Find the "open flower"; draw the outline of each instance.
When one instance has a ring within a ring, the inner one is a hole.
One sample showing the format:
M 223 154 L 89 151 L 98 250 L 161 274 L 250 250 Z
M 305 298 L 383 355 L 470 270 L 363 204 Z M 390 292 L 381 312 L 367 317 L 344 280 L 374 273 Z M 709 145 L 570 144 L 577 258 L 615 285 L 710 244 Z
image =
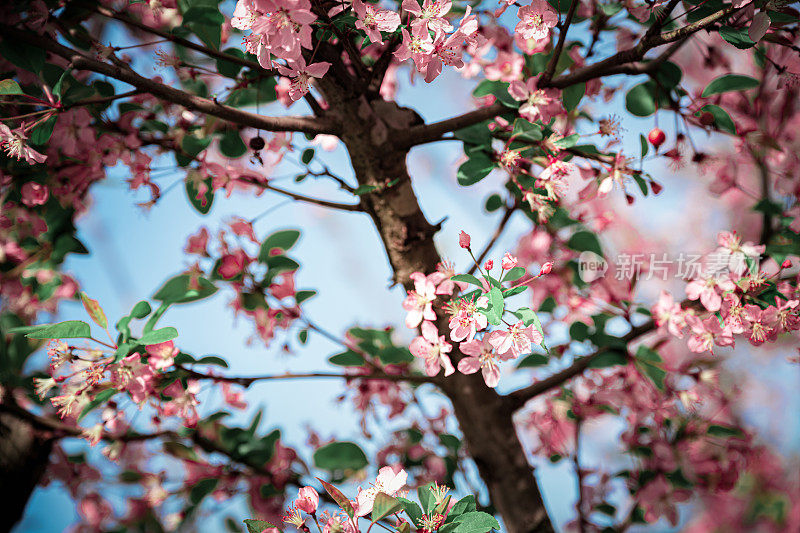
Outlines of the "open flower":
M 523 38 L 527 40 L 532 39 L 539 41 L 545 39 L 549 36 L 550 29 L 556 26 L 558 22 L 558 15 L 548 3 L 544 0 L 533 0 L 530 5 L 521 7 L 518 12 L 520 20 L 515 28 L 515 32 Z
M 505 354 L 509 351 L 514 358 L 530 352 L 533 343 L 539 344 L 544 340 L 540 332 L 531 325 L 526 327 L 522 320 L 509 327 L 507 331 L 495 331 L 490 336 L 489 342 L 499 354 Z
M 500 376 L 498 361 L 502 359 L 496 352 L 489 340 L 490 335 L 484 335 L 482 340 L 473 340 L 469 342 L 462 343 L 460 346 L 461 353 L 469 356 L 458 362 L 458 370 L 464 374 L 472 374 L 481 370 L 486 385 L 493 388 L 497 386 Z
M 422 335 L 415 338 L 410 344 L 409 349 L 414 356 L 424 359 L 426 372 L 427 376 L 434 376 L 438 374 L 441 367 L 444 367 L 446 376 L 453 374 L 455 370 L 447 354 L 452 350 L 452 345 L 445 341 L 445 337 L 438 335 L 438 331 L 436 327 L 433 323 L 426 321 L 422 323 L 421 329 Z
M 369 488 L 365 490 L 359 490 L 356 500 L 355 512 L 357 516 L 365 516 L 371 512 L 376 496 L 380 491 L 390 496 L 394 496 L 398 492 L 405 486 L 408 475 L 406 471 L 401 468 L 396 474 L 392 466 L 385 466 L 379 470 L 375 483 Z
M 309 514 L 313 514 L 315 513 L 319 503 L 319 495 L 313 487 L 306 486 L 299 489 L 298 496 L 294 503 L 297 508 Z
M 327 72 L 330 66 L 330 62 L 317 62 L 307 66 L 303 58 L 299 57 L 297 61 L 288 67 L 278 65 L 277 69 L 282 75 L 291 79 L 291 84 L 289 88 L 289 96 L 292 101 L 297 101 L 309 92 L 311 80 L 322 78 Z
M 419 272 L 411 273 L 411 278 L 414 282 L 414 290 L 409 291 L 407 296 L 402 305 L 407 312 L 405 323 L 408 328 L 415 328 L 424 320 L 435 320 L 436 316 L 432 307 L 432 303 L 436 296 L 436 285 L 434 280 Z

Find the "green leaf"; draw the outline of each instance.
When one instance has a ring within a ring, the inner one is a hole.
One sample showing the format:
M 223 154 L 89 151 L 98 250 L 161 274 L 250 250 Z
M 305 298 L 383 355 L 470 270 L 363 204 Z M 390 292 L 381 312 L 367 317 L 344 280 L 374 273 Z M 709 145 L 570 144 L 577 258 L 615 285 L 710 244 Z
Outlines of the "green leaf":
M 291 229 L 277 231 L 268 236 L 263 242 L 260 248 L 258 259 L 261 262 L 266 262 L 271 256 L 270 252 L 274 249 L 278 249 L 285 252 L 292 248 L 298 240 L 300 236 L 300 231 Z
M 711 104 L 706 104 L 701 110 L 701 112 L 709 112 L 714 118 L 714 123 L 717 128 L 733 135 L 737 134 L 735 123 L 727 112 L 721 107 Z
M 315 150 L 311 148 L 308 148 L 303 151 L 301 156 L 301 160 L 303 164 L 308 165 L 313 159 L 315 155 Z
M 527 271 L 524 267 L 515 267 L 510 269 L 503 278 L 503 281 L 509 281 L 507 282 L 515 281 L 519 279 L 525 275 Z
M 296 292 L 295 297 L 296 303 L 299 304 L 318 294 L 316 290 L 301 290 Z
M 207 496 L 212 492 L 218 483 L 218 478 L 208 478 L 196 481 L 190 490 L 190 500 L 192 504 L 197 505 Z
M 654 88 L 654 84 L 650 82 L 645 82 L 632 87 L 626 95 L 626 108 L 631 114 L 642 117 L 652 115 L 656 110 L 656 100 L 653 92 Z
M 562 90 L 562 99 L 564 107 L 567 111 L 571 111 L 575 109 L 585 94 L 586 84 L 584 83 L 577 83 L 567 87 Z
M 543 135 L 540 125 L 532 123 L 522 118 L 517 118 L 514 123 L 514 127 L 512 131 L 512 136 L 514 140 L 521 141 L 537 142 L 543 140 Z
M 458 524 L 452 533 L 487 533 L 494 529 L 500 530 L 500 526 L 497 520 L 491 515 L 487 513 L 478 511 L 471 511 L 463 514 L 455 518 L 452 522 Z
M 155 300 L 170 304 L 178 304 L 191 302 L 206 298 L 216 293 L 218 289 L 213 283 L 202 277 L 196 277 L 189 274 L 181 274 L 170 279 L 159 289 L 153 297 Z
M 150 345 L 157 344 L 171 340 L 178 336 L 178 331 L 173 327 L 166 327 L 144 333 L 138 342 L 144 345 Z
M 627 354 L 620 351 L 610 350 L 599 354 L 593 358 L 591 362 L 588 364 L 588 368 L 604 368 L 619 365 L 624 365 L 628 363 L 628 359 Z
M 33 326 L 30 328 L 36 328 L 31 330 L 25 336 L 32 339 L 53 339 L 76 338 L 91 338 L 90 325 L 84 321 L 71 320 L 49 325 Z M 11 328 L 8 333 L 22 332 L 23 328 Z
M 331 484 L 319 478 L 317 478 L 328 493 L 342 510 L 351 518 L 353 518 L 355 512 L 351 502 L 344 494 Z
M 397 499 L 402 505 L 403 509 L 412 521 L 416 527 L 421 526 L 421 520 L 424 514 L 423 510 L 420 507 L 417 503 L 402 497 L 398 497 Z
M 476 511 L 476 503 L 474 495 L 468 495 L 463 498 L 457 501 L 453 506 L 448 514 L 448 517 L 453 517 L 453 518 L 466 512 Z
M 504 309 L 504 298 L 501 289 L 494 287 L 487 293 L 490 305 L 488 310 L 484 312 L 484 313 L 491 324 L 495 325 L 499 325 L 501 322 Z
M 367 466 L 368 462 L 366 455 L 359 446 L 351 442 L 334 442 L 316 450 L 313 455 L 314 463 L 316 467 L 327 470 L 359 470 Z
M 227 157 L 232 158 L 237 158 L 242 156 L 247 152 L 247 148 L 242 139 L 238 130 L 230 129 L 223 133 L 219 145 L 221 153 Z
M 15 95 L 24 94 L 19 85 L 15 80 L 11 79 L 5 79 L 0 82 L 0 95 Z
M 602 248 L 596 235 L 590 231 L 582 230 L 573 234 L 567 242 L 568 247 L 579 252 L 588 251 L 592 252 L 602 257 L 603 255 Z
M 226 77 L 231 78 L 235 78 L 242 68 L 242 65 L 223 59 L 216 59 L 217 68 L 217 72 Z M 236 57 L 240 59 L 244 59 L 245 55 L 243 51 L 238 48 L 230 47 L 222 51 L 227 55 Z
M 483 288 L 482 282 L 476 277 L 470 274 L 459 274 L 451 277 L 450 279 L 453 281 L 463 282 L 475 285 L 478 287 Z
M 564 137 L 553 142 L 554 145 L 558 147 L 563 149 L 570 148 L 576 145 L 580 138 L 580 134 L 574 134 Z
M 102 308 L 97 301 L 88 297 L 85 292 L 81 292 L 80 295 L 83 305 L 90 317 L 95 323 L 104 329 L 106 329 L 108 324 L 106 316 Z
M 752 77 L 736 74 L 728 74 L 716 78 L 709 83 L 702 92 L 702 97 L 708 97 L 717 94 L 734 91 L 745 91 L 759 86 L 760 82 Z
M 739 49 L 747 49 L 753 47 L 756 43 L 749 36 L 747 28 L 733 28 L 729 26 L 723 26 L 719 29 L 719 33 L 722 38 Z
M 37 145 L 43 145 L 47 143 L 51 136 L 57 120 L 57 116 L 55 116 L 35 127 L 29 137 L 30 143 Z
M 359 196 L 371 193 L 379 189 L 377 186 L 365 184 L 361 184 L 353 192 L 353 194 Z
M 361 366 L 365 364 L 363 356 L 351 350 L 347 350 L 347 351 L 334 355 L 329 358 L 329 362 L 335 365 L 342 366 Z
M 218 356 L 214 356 L 208 355 L 210 356 L 205 356 L 196 361 L 195 364 L 199 364 L 212 365 L 220 366 L 224 368 L 228 368 L 229 366 L 226 360 Z
M 434 483 L 428 483 L 428 484 L 421 486 L 417 488 L 417 493 L 420 504 L 424 512 L 428 514 L 432 511 L 435 504 L 435 497 L 434 499 L 431 489 Z
M 144 301 L 140 301 L 136 304 L 135 304 L 130 314 L 131 317 L 138 319 L 144 318 L 150 314 L 152 310 L 148 302 Z
M 224 22 L 224 18 L 217 8 L 206 5 L 205 6 L 191 7 L 183 14 L 183 25 L 194 33 L 207 45 L 213 48 L 218 49 L 220 45 L 221 37 L 221 26 Z
M 540 354 L 533 353 L 521 359 L 516 368 L 528 368 L 542 366 L 548 364 L 548 360 L 547 356 Z
M 375 498 L 371 515 L 371 521 L 376 522 L 384 518 L 401 510 L 403 507 L 400 501 L 393 497 L 383 492 L 378 492 Z
M 196 171 L 192 170 L 187 173 L 184 183 L 187 198 L 194 209 L 202 215 L 208 214 L 213 204 L 215 195 L 214 191 L 212 188 L 212 182 L 211 177 L 201 181 L 205 186 L 205 192 L 200 196 L 197 180 L 199 175 Z
M 487 212 L 493 212 L 501 208 L 504 204 L 502 197 L 498 194 L 491 194 L 487 199 L 485 203 L 485 208 Z
M 113 396 L 119 392 L 119 390 L 112 388 L 101 391 L 96 394 L 94 398 L 83 408 L 77 419 L 77 422 L 80 422 L 87 414 L 100 405 L 106 402 Z
M 715 425 L 710 425 L 707 431 L 709 435 L 721 437 L 743 437 L 744 433 L 738 428 L 729 426 Z
M 459 184 L 463 186 L 469 186 L 479 182 L 487 176 L 495 167 L 494 163 L 485 152 L 480 151 L 472 154 L 468 160 L 460 166 L 457 172 L 457 179 Z
M 210 145 L 212 138 L 210 137 L 200 138 L 190 134 L 184 136 L 181 143 L 182 150 L 192 157 L 196 156 Z
M 508 91 L 509 83 L 495 80 L 482 80 L 473 92 L 473 96 L 480 97 L 492 95 L 505 106 L 515 109 L 519 108 L 521 103 L 513 98 Z
M 648 153 L 649 149 L 649 144 L 647 140 L 643 134 L 640 134 L 640 157 L 644 158 L 647 153 Z

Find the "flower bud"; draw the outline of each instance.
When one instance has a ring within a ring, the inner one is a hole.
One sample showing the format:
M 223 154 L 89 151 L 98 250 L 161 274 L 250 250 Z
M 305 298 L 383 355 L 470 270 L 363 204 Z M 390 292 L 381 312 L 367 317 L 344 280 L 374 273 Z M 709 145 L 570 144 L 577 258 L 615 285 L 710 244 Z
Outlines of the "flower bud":
M 471 248 L 470 247 L 471 239 L 470 235 L 465 232 L 462 230 L 459 235 L 459 244 L 462 248 L 467 249 Z
M 648 135 L 648 141 L 657 149 L 665 142 L 666 136 L 664 132 L 659 128 L 653 128 Z

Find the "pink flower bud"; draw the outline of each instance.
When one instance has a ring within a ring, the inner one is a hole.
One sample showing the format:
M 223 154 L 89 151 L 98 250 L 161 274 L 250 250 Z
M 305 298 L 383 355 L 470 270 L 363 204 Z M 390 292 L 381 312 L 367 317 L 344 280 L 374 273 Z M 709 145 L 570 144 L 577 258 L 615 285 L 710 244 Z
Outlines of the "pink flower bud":
M 487 260 L 484 265 L 484 269 L 488 271 L 492 269 L 494 265 L 492 260 Z
M 467 249 L 471 248 L 470 247 L 471 239 L 470 235 L 465 232 L 462 230 L 459 235 L 459 244 L 462 248 Z
M 502 259 L 501 265 L 504 270 L 509 270 L 515 267 L 518 261 L 516 257 L 512 256 L 507 252 Z
M 782 263 L 781 268 L 787 269 L 792 267 L 792 262 L 788 259 L 787 259 Z
M 548 274 L 552 271 L 553 263 L 552 261 L 548 261 L 541 266 L 540 275 L 544 275 Z
M 298 498 L 294 501 L 297 508 L 309 514 L 314 514 L 317 508 L 319 501 L 319 496 L 316 490 L 313 487 L 307 486 L 299 489 Z
M 49 195 L 49 191 L 48 186 L 33 182 L 28 182 L 23 185 L 21 189 L 22 203 L 29 207 L 33 207 L 37 205 L 42 205 L 47 202 Z

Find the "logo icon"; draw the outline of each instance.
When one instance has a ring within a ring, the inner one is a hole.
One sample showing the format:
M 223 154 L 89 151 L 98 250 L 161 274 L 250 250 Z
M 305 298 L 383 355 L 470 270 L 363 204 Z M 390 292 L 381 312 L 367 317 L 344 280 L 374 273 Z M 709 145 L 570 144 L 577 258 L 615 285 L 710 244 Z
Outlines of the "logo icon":
M 604 276 L 608 268 L 608 264 L 604 258 L 590 251 L 583 251 L 578 258 L 578 273 L 581 280 L 587 283 L 590 283 Z

